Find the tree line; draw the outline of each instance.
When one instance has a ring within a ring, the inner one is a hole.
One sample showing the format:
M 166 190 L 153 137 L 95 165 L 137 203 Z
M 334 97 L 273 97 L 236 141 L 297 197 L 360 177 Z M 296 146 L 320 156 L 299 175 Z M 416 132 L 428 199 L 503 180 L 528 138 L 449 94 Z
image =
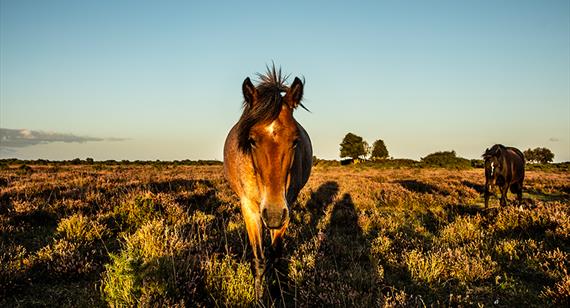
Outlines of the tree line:
M 369 145 L 363 138 L 352 133 L 345 134 L 345 136 L 340 145 L 340 158 L 365 159 L 369 156 L 371 160 L 385 159 L 389 157 L 389 154 L 386 146 L 383 140 L 380 139 L 375 141 L 371 148 Z
M 384 141 L 381 139 L 375 140 L 371 147 L 361 136 L 348 132 L 345 136 L 340 144 L 340 158 L 344 159 L 348 158 L 353 160 L 364 159 L 369 159 L 374 161 L 386 159 L 389 157 L 389 153 Z M 531 163 L 540 163 L 544 164 L 552 162 L 554 158 L 554 155 L 550 149 L 542 147 L 538 147 L 534 149 L 528 149 L 523 153 L 527 161 Z M 448 162 L 452 161 L 457 162 L 460 157 L 457 157 L 455 151 L 445 151 L 430 154 L 421 160 L 433 162 L 437 161 L 442 162 Z

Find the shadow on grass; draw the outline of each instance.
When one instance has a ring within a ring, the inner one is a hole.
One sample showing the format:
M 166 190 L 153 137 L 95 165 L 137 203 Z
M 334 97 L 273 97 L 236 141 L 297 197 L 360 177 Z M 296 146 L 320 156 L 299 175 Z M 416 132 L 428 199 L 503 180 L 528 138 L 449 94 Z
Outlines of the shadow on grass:
M 310 198 L 304 206 L 297 203 L 293 209 L 292 218 L 287 235 L 285 236 L 289 238 L 284 241 L 283 257 L 277 261 L 273 269 L 270 270 L 270 280 L 268 284 L 269 298 L 264 301 L 268 306 L 291 306 L 298 302 L 297 291 L 298 286 L 295 281 L 289 281 L 289 267 L 291 256 L 302 246 L 312 240 L 318 234 L 317 225 L 332 204 L 339 191 L 339 184 L 333 181 L 329 181 L 324 183 L 315 191 L 311 193 Z M 290 238 L 289 234 L 296 233 L 295 239 Z
M 288 246 L 287 250 L 292 254 L 306 244 L 314 255 L 314 272 L 303 276 L 302 280 L 290 281 L 286 275 L 285 290 L 281 290 L 282 296 L 277 302 L 272 303 L 278 306 L 367 306 L 374 305 L 376 298 L 376 283 L 378 279 L 375 271 L 376 266 L 372 264 L 369 244 L 358 222 L 359 216 L 350 194 L 344 194 L 340 199 L 336 201 L 339 188 L 337 182 L 326 182 L 317 189 L 306 204 L 306 208 L 302 209 L 310 213 L 310 223 L 297 222 L 292 228 L 301 228 L 298 232 L 298 240 Z M 319 222 L 330 210 L 330 221 L 324 229 L 319 230 Z M 308 270 L 302 267 L 302 271 Z
M 461 216 L 474 216 L 478 214 L 485 215 L 489 210 L 484 208 L 477 205 L 467 204 L 446 204 L 443 208 L 445 212 L 446 212 L 448 216 L 448 220 L 451 221 L 456 217 Z
M 534 189 L 530 189 L 528 190 L 524 190 L 524 195 L 536 200 L 545 202 L 570 200 L 570 193 L 567 193 L 563 191 L 556 193 L 551 194 L 547 193 Z
M 412 180 L 399 180 L 401 181 L 397 181 L 403 188 L 409 191 L 418 193 L 437 194 L 443 195 L 445 196 L 449 195 L 449 192 L 440 189 L 433 185 L 421 182 L 422 181 Z
M 465 186 L 475 190 L 477 192 L 481 194 L 485 193 L 484 192 L 484 185 L 479 184 L 464 180 L 463 182 L 462 180 L 462 184 Z
M 345 193 L 339 201 L 335 203 L 332 210 L 329 224 L 323 234 L 319 235 L 322 239 L 317 256 L 317 270 L 320 276 L 316 283 L 317 292 L 314 293 L 317 306 L 370 306 L 375 304 L 376 294 L 376 283 L 379 279 L 376 274 L 376 267 L 372 264 L 369 244 L 358 222 L 359 216 L 350 194 Z

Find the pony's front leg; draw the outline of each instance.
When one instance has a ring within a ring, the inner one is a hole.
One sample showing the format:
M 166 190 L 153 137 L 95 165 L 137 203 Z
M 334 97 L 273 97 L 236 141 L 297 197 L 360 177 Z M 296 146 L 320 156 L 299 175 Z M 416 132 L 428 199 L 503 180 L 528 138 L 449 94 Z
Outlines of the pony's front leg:
M 285 287 L 289 284 L 285 281 L 288 279 L 288 262 L 282 259 L 283 249 L 283 237 L 288 225 L 288 221 L 280 228 L 271 230 L 271 245 L 268 258 L 268 273 L 267 282 L 270 296 L 273 300 L 283 297 L 283 287 Z
M 502 206 L 506 206 L 507 204 L 507 195 L 509 187 L 509 186 L 510 185 L 506 184 L 501 187 L 501 194 L 500 205 Z
M 489 207 L 488 206 L 489 199 L 490 195 L 491 185 L 487 183 L 485 184 L 484 195 L 484 200 L 485 208 Z
M 270 231 L 271 235 L 271 254 L 269 260 L 271 262 L 275 262 L 275 260 L 281 257 L 283 248 L 283 237 L 285 233 L 288 226 L 289 220 L 287 220 L 282 227 L 278 229 L 274 229 Z
M 265 261 L 262 244 L 262 225 L 258 205 L 245 198 L 242 198 L 242 212 L 244 219 L 248 236 L 252 249 L 254 258 L 252 264 L 254 277 L 255 291 L 256 298 L 259 299 L 263 297 L 263 287 L 262 285 L 263 275 L 265 271 Z

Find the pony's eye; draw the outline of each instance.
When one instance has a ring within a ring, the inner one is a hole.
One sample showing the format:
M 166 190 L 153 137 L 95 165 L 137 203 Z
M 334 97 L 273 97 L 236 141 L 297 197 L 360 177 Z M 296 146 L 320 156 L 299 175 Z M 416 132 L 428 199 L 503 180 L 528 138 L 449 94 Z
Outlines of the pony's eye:
M 254 139 L 250 137 L 248 140 L 249 143 L 251 147 L 255 148 L 256 147 L 256 143 Z
M 296 138 L 293 142 L 292 147 L 295 148 L 297 147 L 299 140 L 297 139 Z

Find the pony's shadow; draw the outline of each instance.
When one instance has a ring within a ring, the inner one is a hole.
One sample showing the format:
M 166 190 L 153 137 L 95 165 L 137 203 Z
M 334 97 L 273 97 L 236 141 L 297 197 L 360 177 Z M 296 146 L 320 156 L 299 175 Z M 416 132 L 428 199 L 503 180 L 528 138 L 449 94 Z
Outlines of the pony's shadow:
M 377 280 L 375 268 L 371 261 L 369 244 L 358 222 L 359 216 L 350 194 L 346 193 L 333 205 L 329 223 L 324 234 L 320 235 L 321 241 L 316 260 L 317 268 L 320 277 L 315 277 L 314 286 L 320 296 L 310 299 L 310 304 L 320 306 L 366 306 L 374 304 L 374 285 Z
M 374 302 L 373 289 L 376 280 L 375 267 L 371 261 L 369 244 L 358 222 L 359 217 L 351 195 L 346 193 L 338 200 L 339 186 L 336 182 L 330 181 L 321 185 L 311 196 L 304 207 L 295 209 L 305 215 L 305 220 L 296 222 L 292 227 L 296 229 L 296 240 L 288 240 L 285 259 L 288 265 L 293 254 L 309 249 L 315 253 L 314 272 L 300 280 L 290 281 L 289 276 L 289 267 L 281 268 L 280 277 L 280 287 L 270 295 L 277 299 L 271 303 L 276 306 L 304 305 L 315 306 L 351 306 Z M 330 211 L 330 219 L 324 229 L 321 220 Z
M 339 187 L 338 183 L 332 181 L 328 181 L 321 185 L 315 192 L 311 193 L 311 198 L 306 202 L 305 208 L 310 214 L 310 222 L 303 225 L 302 231 L 307 231 L 312 232 L 313 236 L 319 221 L 324 215 L 329 207 L 333 202 L 337 195 L 339 191 Z
M 310 194 L 310 198 L 304 205 L 297 203 L 292 212 L 299 213 L 292 220 L 288 232 L 291 233 L 295 232 L 294 240 L 291 238 L 285 241 L 284 254 L 282 258 L 278 260 L 270 272 L 270 276 L 268 288 L 269 299 L 268 306 L 285 306 L 295 301 L 295 283 L 289 280 L 289 265 L 292 254 L 296 251 L 303 245 L 308 242 L 316 236 L 318 232 L 317 228 L 320 220 L 326 214 L 327 210 L 333 203 L 339 191 L 339 184 L 333 181 L 329 181 L 324 183 L 315 191 Z

